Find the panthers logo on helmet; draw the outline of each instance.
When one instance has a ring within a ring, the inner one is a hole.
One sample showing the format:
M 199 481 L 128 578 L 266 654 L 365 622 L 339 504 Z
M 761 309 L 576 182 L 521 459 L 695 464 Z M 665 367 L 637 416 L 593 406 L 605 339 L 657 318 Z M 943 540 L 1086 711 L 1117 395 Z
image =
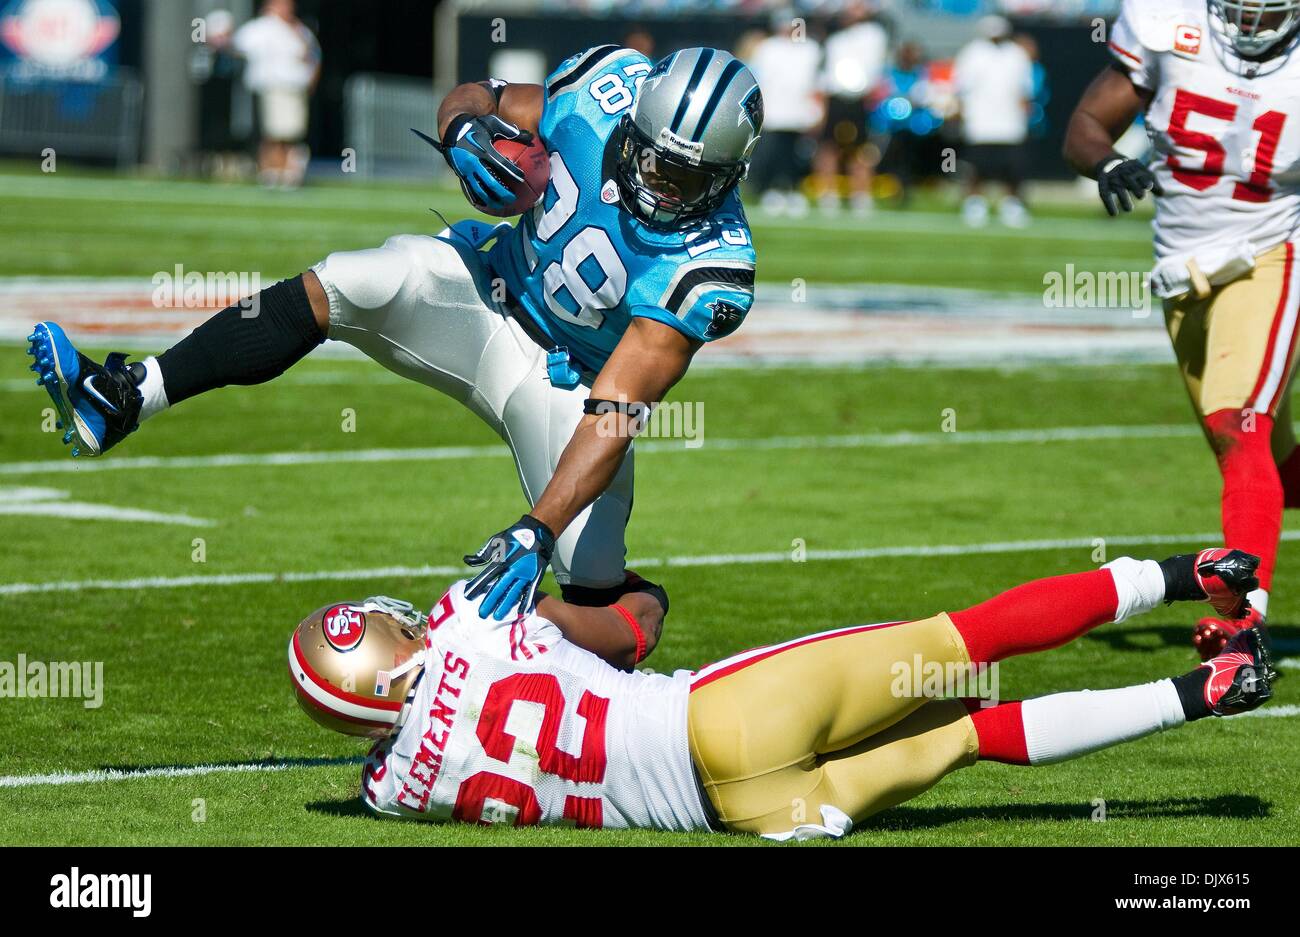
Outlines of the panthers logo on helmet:
M 761 132 L 764 116 L 763 98 L 759 88 L 757 84 L 741 102 L 741 114 L 737 123 L 748 121 L 755 134 Z
M 324 635 L 331 646 L 342 653 L 351 650 L 360 643 L 365 633 L 366 621 L 364 612 L 350 605 L 338 605 L 329 609 L 323 617 L 322 628 Z
M 726 337 L 737 329 L 745 317 L 745 310 L 736 304 L 723 299 L 718 299 L 706 306 L 712 313 L 712 320 L 706 330 L 706 336 L 710 338 Z

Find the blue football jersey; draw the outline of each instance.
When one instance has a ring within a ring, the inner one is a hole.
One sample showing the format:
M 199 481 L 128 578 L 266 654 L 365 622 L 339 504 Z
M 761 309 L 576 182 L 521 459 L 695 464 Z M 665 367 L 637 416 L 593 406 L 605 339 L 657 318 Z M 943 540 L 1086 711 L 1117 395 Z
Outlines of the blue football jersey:
M 551 177 L 544 198 L 492 247 L 487 261 L 512 298 L 552 345 L 568 347 L 573 365 L 592 374 L 600 370 L 634 317 L 651 318 L 677 329 L 690 338 L 704 343 L 732 333 L 744 319 L 753 302 L 755 252 L 739 196 L 735 191 L 713 215 L 676 232 L 651 229 L 622 207 L 614 177 L 614 156 L 608 142 L 618 122 L 631 105 L 653 64 L 640 52 L 611 45 L 592 49 L 566 60 L 547 80 L 539 134 L 550 155 Z

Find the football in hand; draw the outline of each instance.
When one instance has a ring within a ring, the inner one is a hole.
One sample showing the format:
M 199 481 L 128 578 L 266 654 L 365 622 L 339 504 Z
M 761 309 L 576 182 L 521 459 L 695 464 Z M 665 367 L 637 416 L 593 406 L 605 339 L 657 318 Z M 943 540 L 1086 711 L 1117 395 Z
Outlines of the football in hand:
M 516 197 L 510 204 L 498 209 L 481 206 L 480 211 L 499 217 L 514 217 L 531 209 L 543 196 L 550 177 L 549 156 L 539 137 L 535 133 L 530 143 L 525 145 L 517 141 L 502 139 L 495 140 L 493 144 L 497 151 L 517 166 L 524 176 L 521 181 L 506 179 L 501 180 Z

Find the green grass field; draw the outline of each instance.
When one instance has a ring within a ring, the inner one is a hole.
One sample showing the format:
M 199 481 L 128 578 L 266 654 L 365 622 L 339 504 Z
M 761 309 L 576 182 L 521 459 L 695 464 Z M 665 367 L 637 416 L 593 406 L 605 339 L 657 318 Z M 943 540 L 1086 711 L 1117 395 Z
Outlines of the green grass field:
M 207 395 L 157 419 L 105 460 L 68 472 L 14 463 L 66 462 L 56 435 L 40 431 L 44 391 L 17 383 L 30 376 L 20 345 L 0 346 L 0 495 L 19 487 L 56 489 L 72 501 L 204 518 L 204 527 L 0 515 L 0 659 L 103 661 L 105 689 L 100 709 L 72 699 L 0 699 L 0 842 L 54 844 L 593 844 L 750 843 L 728 836 L 431 827 L 370 819 L 356 801 L 361 743 L 326 734 L 297 711 L 285 672 L 285 641 L 301 615 L 330 601 L 386 593 L 429 605 L 451 577 L 362 570 L 450 565 L 524 506 L 509 458 L 489 432 L 453 403 L 358 360 L 312 357 L 273 385 Z M 1190 413 L 1172 366 L 700 370 L 677 387 L 674 398 L 705 403 L 705 445 L 695 450 L 660 444 L 641 453 L 629 553 L 674 596 L 665 638 L 649 664 L 659 671 L 695 667 L 744 648 L 835 626 L 921 616 L 970 604 L 1026 579 L 1096 566 L 1093 540 L 1106 539 L 1107 555 L 1163 556 L 1200 545 L 1181 537 L 1218 529 L 1218 475 L 1201 439 L 1159 429 L 1187 426 Z M 1282 716 L 1208 721 L 1059 766 L 1033 769 L 981 764 L 946 779 L 927 795 L 870 821 L 845 844 L 1300 844 L 1300 681 L 1283 680 L 1270 707 Z M 173 265 L 290 274 L 329 249 L 369 245 L 394 232 L 432 228 L 423 209 L 453 201 L 398 187 L 312 191 L 270 199 L 248 188 L 82 178 L 34 180 L 0 175 L 0 275 L 146 276 Z M 1142 223 L 1104 230 L 1093 212 L 1057 212 L 1023 234 L 951 232 L 933 215 L 886 215 L 851 230 L 759 226 L 761 278 L 922 283 L 1035 291 L 1046 267 L 1143 263 Z M 1195 663 L 1187 638 L 1199 610 L 1175 606 L 1001 668 L 1003 698 L 1130 684 L 1183 673 Z M 451 459 L 216 466 L 203 456 L 447 446 L 486 447 Z M 80 772 L 265 763 L 276 770 L 75 781 Z M 1300 544 L 1284 542 L 1272 620 L 1294 622 L 1300 610 L 1287 588 Z M 996 433 L 1059 427 L 1127 427 L 1086 438 L 1045 441 Z M 880 550 L 876 558 L 822 559 L 817 551 Z M 808 562 L 775 559 L 798 542 L 807 544 Z M 71 775 L 73 783 L 16 784 L 35 775 Z M 939 433 L 944 409 L 956 411 L 957 433 Z M 1091 822 L 1096 798 L 1106 801 L 1106 822 Z M 130 459 L 196 457 L 143 467 Z M 342 431 L 344 408 L 355 411 L 355 432 Z M 67 586 L 92 579 L 133 587 Z M 153 580 L 207 578 L 181 587 Z M 48 182 L 61 192 L 23 194 Z

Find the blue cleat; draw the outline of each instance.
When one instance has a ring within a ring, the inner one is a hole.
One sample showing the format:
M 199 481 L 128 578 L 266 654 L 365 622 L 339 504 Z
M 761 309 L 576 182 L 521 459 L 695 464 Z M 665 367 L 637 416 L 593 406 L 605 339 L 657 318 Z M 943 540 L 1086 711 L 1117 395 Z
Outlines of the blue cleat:
M 143 398 L 125 363 L 126 354 L 111 352 L 102 366 L 83 355 L 74 347 L 60 326 L 51 321 L 38 324 L 29 338 L 28 354 L 36 359 L 31 369 L 37 372 L 37 384 L 47 389 L 59 416 L 58 428 L 68 427 L 62 438 L 65 445 L 75 441 L 73 457 L 95 457 L 103 454 L 137 428 Z

